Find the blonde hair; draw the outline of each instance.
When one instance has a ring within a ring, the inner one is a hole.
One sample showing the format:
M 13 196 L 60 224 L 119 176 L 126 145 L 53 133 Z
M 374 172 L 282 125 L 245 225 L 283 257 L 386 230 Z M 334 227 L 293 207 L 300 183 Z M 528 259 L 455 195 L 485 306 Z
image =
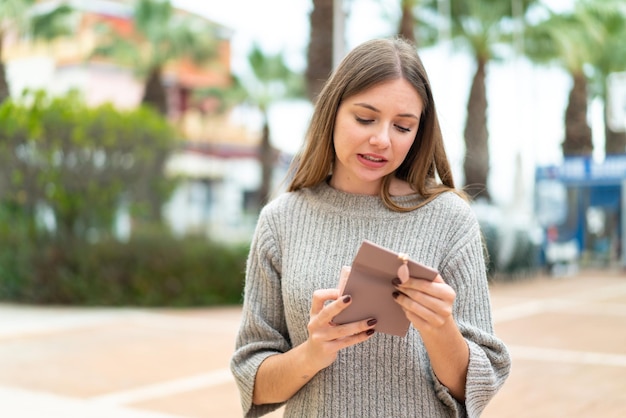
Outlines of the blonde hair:
M 421 98 L 424 106 L 415 139 L 405 159 L 396 171 L 383 179 L 380 196 L 386 206 L 393 211 L 410 211 L 426 204 L 443 192 L 453 191 L 465 197 L 463 193 L 455 189 L 453 177 L 444 147 L 442 135 L 429 82 L 426 72 L 414 46 L 399 38 L 370 40 L 358 46 L 348 53 L 327 81 L 317 99 L 302 150 L 295 157 L 290 168 L 291 180 L 287 189 L 293 191 L 314 186 L 326 180 L 331 175 L 335 157 L 333 134 L 337 112 L 342 101 L 376 85 L 388 81 L 403 78 L 413 86 Z M 389 190 L 391 176 L 406 181 L 423 199 L 413 207 L 400 206 L 394 202 Z

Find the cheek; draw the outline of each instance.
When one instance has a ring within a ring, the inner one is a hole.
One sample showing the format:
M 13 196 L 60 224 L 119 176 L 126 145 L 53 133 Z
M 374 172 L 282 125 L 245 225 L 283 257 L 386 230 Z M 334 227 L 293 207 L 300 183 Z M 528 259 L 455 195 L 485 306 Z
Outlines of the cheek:
M 399 161 L 397 162 L 398 166 L 404 161 L 410 150 L 413 143 L 413 140 L 409 141 L 397 141 L 395 144 L 395 148 L 394 153 L 398 158 Z
M 352 124 L 343 122 L 345 123 L 337 123 L 335 127 L 333 138 L 335 149 L 338 153 L 342 150 L 347 150 L 352 148 L 359 143 L 359 139 L 363 136 L 359 129 Z

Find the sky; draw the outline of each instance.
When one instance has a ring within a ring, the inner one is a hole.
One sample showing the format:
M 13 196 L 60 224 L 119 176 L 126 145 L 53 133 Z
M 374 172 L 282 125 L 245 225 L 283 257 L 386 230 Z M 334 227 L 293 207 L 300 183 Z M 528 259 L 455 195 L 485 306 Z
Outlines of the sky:
M 557 164 L 562 160 L 560 144 L 563 137 L 563 117 L 570 86 L 569 77 L 559 68 L 538 68 L 521 59 L 514 58 L 506 62 L 490 64 L 487 75 L 488 121 L 491 161 L 489 185 L 495 201 L 501 205 L 530 205 L 534 166 Z M 199 14 L 232 29 L 232 70 L 238 74 L 245 73 L 247 52 L 255 41 L 268 53 L 284 52 L 293 70 L 304 70 L 309 31 L 309 16 L 312 6 L 310 0 L 171 0 L 174 5 Z M 449 157 L 456 177 L 462 177 L 462 162 L 464 154 L 463 132 L 466 112 L 466 103 L 474 67 L 470 58 L 449 46 L 445 45 L 419 51 L 431 81 Z M 399 0 L 345 0 L 344 6 L 347 13 L 345 40 L 347 50 L 370 38 L 394 34 L 399 14 Z M 312 107 L 306 102 L 276 104 L 270 111 L 270 125 L 273 145 L 287 152 L 294 153 L 300 148 Z M 520 160 L 524 187 L 521 198 L 513 193 L 516 161 Z M 593 132 L 601 133 L 602 108 L 596 103 L 591 103 Z M 557 11 L 567 10 L 574 0 L 544 0 L 545 4 Z M 594 157 L 601 160 L 603 144 L 596 143 Z M 246 113 L 249 122 L 255 124 L 254 120 Z

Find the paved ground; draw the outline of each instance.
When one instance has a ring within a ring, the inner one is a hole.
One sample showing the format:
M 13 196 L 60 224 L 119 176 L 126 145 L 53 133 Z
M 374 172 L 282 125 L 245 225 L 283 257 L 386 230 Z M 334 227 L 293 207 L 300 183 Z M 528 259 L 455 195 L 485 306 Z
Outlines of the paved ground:
M 30 307 L 0 304 L 0 418 L 228 418 L 241 416 L 236 388 L 227 367 L 240 315 L 239 308 L 187 310 L 83 309 Z M 546 417 L 626 417 L 626 272 L 586 272 L 573 277 L 528 279 L 491 286 L 497 334 L 510 346 L 514 362 L 510 379 L 483 414 L 485 418 Z M 280 411 L 269 416 L 279 417 Z

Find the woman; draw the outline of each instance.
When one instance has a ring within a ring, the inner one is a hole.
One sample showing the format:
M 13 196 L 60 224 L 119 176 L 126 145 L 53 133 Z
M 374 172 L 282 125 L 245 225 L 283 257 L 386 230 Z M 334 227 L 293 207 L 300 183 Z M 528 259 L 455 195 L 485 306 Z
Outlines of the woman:
M 415 48 L 400 39 L 367 41 L 350 52 L 327 81 L 317 100 L 303 149 L 294 162 L 288 191 L 273 200 L 261 212 L 249 254 L 242 321 L 231 366 L 240 390 L 245 416 L 261 416 L 285 404 L 285 417 L 478 417 L 509 374 L 510 358 L 505 345 L 494 336 L 480 228 L 463 194 L 456 191 L 445 151 L 428 78 Z M 407 253 L 414 260 L 437 269 L 441 274 L 433 281 L 411 278 L 405 284 L 396 280 L 394 296 L 412 325 L 406 338 L 376 332 L 376 317 L 338 326 L 331 319 L 352 303 L 350 295 L 340 297 L 337 285 L 342 265 L 349 265 L 364 238 L 397 252 Z

